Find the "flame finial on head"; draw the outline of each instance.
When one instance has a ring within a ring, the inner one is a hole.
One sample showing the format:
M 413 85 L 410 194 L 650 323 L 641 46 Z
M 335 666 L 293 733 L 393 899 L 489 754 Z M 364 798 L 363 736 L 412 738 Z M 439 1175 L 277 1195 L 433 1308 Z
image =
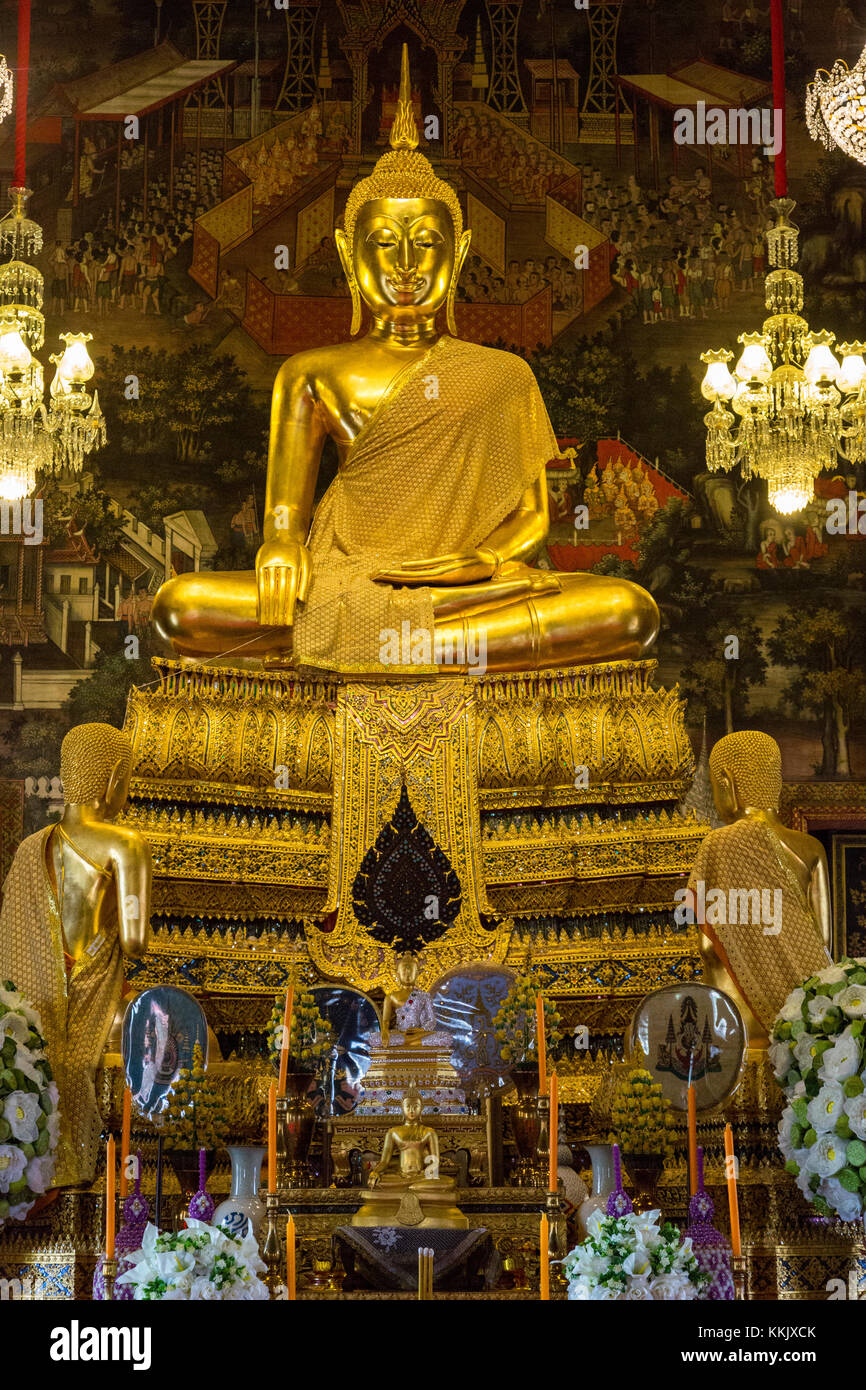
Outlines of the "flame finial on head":
M 412 106 L 408 51 L 404 43 L 401 62 L 400 100 L 390 134 L 390 149 L 379 158 L 371 174 L 357 183 L 350 191 L 344 214 L 344 227 L 350 246 L 358 212 L 366 202 L 381 198 L 430 198 L 443 202 L 448 208 L 454 228 L 455 238 L 458 242 L 463 232 L 462 212 L 456 192 L 452 185 L 437 177 L 428 159 L 418 150 L 419 136 Z
M 420 142 L 412 101 L 409 65 L 408 44 L 404 43 L 402 48 L 400 85 L 398 107 L 390 132 L 389 143 L 393 150 L 415 150 Z

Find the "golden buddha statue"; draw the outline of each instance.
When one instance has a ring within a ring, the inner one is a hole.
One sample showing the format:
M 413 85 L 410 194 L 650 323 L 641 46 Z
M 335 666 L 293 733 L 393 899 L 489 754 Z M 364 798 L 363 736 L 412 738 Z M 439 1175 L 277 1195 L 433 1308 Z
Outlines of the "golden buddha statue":
M 100 1128 L 95 1086 L 96 1071 L 122 995 L 124 955 L 140 957 L 148 950 L 152 856 L 139 833 L 113 824 L 127 801 L 133 752 L 128 735 L 106 724 L 82 724 L 67 733 L 61 747 L 61 775 L 65 804 L 61 820 L 25 839 L 18 848 L 4 886 L 0 926 L 0 980 L 9 978 L 40 1013 L 47 1052 L 60 1098 L 60 1128 L 54 1186 L 93 1181 Z
M 413 1047 L 420 1045 L 424 1039 L 436 1035 L 436 1022 L 432 1002 L 428 993 L 416 987 L 421 965 L 418 956 L 410 949 L 395 957 L 395 972 L 397 983 L 386 995 L 383 1005 L 381 1024 L 381 1042 L 384 1047 L 389 1047 L 391 1027 L 395 1020 L 401 1041 L 404 1046 Z M 445 1041 L 450 1044 L 450 1037 L 445 1034 Z
M 411 1086 L 404 1095 L 402 1107 L 405 1122 L 387 1130 L 380 1160 L 370 1171 L 367 1188 L 362 1194 L 364 1201 L 351 1222 L 355 1226 L 401 1225 L 466 1229 L 468 1221 L 453 1203 L 454 1179 L 439 1175 L 440 1152 L 437 1135 L 433 1129 L 422 1121 L 423 1101 L 417 1090 Z
M 417 985 L 421 964 L 417 953 L 408 949 L 395 955 L 394 971 L 396 982 L 386 993 L 381 1015 L 381 1029 L 364 1035 L 370 1050 L 370 1064 L 364 1081 L 364 1095 L 359 1107 L 359 1114 L 386 1114 L 396 1112 L 401 1095 L 411 1093 L 418 1096 L 422 1104 L 440 1114 L 467 1114 L 466 1098 L 451 1059 L 454 1043 L 451 1033 L 438 1028 L 431 996 Z
M 824 849 L 816 838 L 785 826 L 778 814 L 782 783 L 780 747 L 773 738 L 759 731 L 742 731 L 725 736 L 714 745 L 709 760 L 715 807 L 726 825 L 706 835 L 689 879 L 689 902 L 701 929 L 704 981 L 724 991 L 737 1003 L 746 1025 L 750 1046 L 765 1049 L 774 1019 L 788 994 L 810 975 L 830 966 L 831 917 L 828 872 Z
M 658 632 L 658 610 L 649 594 L 628 582 L 586 573 L 558 574 L 531 567 L 548 534 L 547 463 L 559 450 L 533 374 L 521 357 L 439 334 L 435 320 L 443 309 L 452 336 L 457 282 L 471 241 L 455 191 L 417 150 L 419 138 L 411 105 L 407 50 L 404 45 L 400 98 L 387 152 L 351 191 L 336 241 L 353 300 L 352 335 L 360 329 L 362 300 L 371 313 L 371 327 L 361 339 L 298 353 L 279 368 L 273 392 L 263 537 L 254 572 L 199 572 L 180 575 L 164 584 L 154 600 L 153 623 L 179 654 L 197 657 L 268 657 L 314 671 L 402 673 L 521 670 L 644 656 Z M 312 516 L 317 473 L 326 435 L 336 441 L 339 473 Z M 388 643 L 405 631 L 414 643 L 410 660 L 396 662 Z

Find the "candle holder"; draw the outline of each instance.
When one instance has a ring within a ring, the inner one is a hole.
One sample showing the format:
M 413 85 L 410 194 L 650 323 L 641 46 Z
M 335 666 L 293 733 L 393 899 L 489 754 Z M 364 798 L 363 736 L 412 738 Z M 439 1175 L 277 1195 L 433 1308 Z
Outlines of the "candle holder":
M 550 1111 L 550 1103 L 548 1091 L 540 1092 L 537 1099 L 537 1108 L 539 1119 L 539 1134 L 536 1152 L 538 1169 L 538 1179 L 539 1185 L 545 1185 L 548 1179 L 550 1152 L 549 1129 Z
M 551 1261 L 563 1259 L 568 1254 L 566 1223 L 563 1202 L 558 1192 L 548 1191 L 546 1199 L 546 1212 L 549 1224 L 549 1233 L 548 1248 Z
M 287 1078 L 287 1094 L 276 1098 L 276 1140 L 277 1180 L 279 1189 L 313 1186 L 309 1158 L 309 1152 L 316 1120 L 315 1112 L 305 1099 L 311 1079 L 310 1073 L 290 1073 Z
M 734 1288 L 734 1295 L 735 1301 L 747 1301 L 747 1263 L 745 1255 L 731 1255 L 731 1266 Z
M 104 1290 L 104 1301 L 114 1301 L 114 1287 L 118 1269 L 118 1263 L 116 1258 L 107 1256 L 103 1258 L 102 1267 L 102 1271 Z
M 277 1217 L 279 1202 L 279 1194 L 269 1191 L 266 1196 L 267 1235 L 261 1254 L 267 1269 L 266 1282 L 271 1300 L 276 1299 L 278 1290 L 281 1284 L 281 1248 L 277 1234 Z

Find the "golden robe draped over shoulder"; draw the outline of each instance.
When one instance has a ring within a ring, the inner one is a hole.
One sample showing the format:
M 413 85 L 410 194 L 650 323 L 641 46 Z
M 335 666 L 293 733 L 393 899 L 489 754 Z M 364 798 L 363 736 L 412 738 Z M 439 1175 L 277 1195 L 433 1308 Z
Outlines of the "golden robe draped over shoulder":
M 532 369 L 517 355 L 444 337 L 421 359 L 400 372 L 351 446 L 337 476 L 316 510 L 308 542 L 312 557 L 312 580 L 306 602 L 297 608 L 293 638 L 296 665 L 340 672 L 379 671 L 385 631 L 400 631 L 403 622 L 432 635 L 434 620 L 431 590 L 374 583 L 371 574 L 409 561 L 469 550 L 480 544 L 517 506 L 524 491 L 536 481 L 559 450 Z
M 806 978 L 832 964 L 819 929 L 798 882 L 784 858 L 784 850 L 779 839 L 766 824 L 749 820 L 740 820 L 709 833 L 702 843 L 688 883 L 693 893 L 702 880 L 708 895 L 711 889 L 722 889 L 726 896 L 726 922 L 709 922 L 699 925 L 755 1014 L 768 1032 L 789 993 Z M 781 893 L 781 929 L 778 934 L 766 933 L 764 921 L 731 923 L 730 896 L 750 889 Z
M 51 825 L 21 842 L 3 887 L 3 900 L 0 912 L 0 980 L 8 978 L 40 1013 L 48 1056 L 60 1098 L 60 1128 L 54 1186 L 92 1181 L 95 1173 L 101 1121 L 96 1099 L 95 1077 L 123 989 L 123 965 L 116 920 L 108 913 L 108 921 L 67 977 L 61 919 L 46 860 L 47 842 Z

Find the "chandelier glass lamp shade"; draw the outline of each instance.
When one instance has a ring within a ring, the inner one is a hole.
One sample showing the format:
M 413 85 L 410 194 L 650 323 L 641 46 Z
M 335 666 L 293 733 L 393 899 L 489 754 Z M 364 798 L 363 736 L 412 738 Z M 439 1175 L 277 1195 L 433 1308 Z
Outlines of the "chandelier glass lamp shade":
M 13 78 L 5 57 L 0 54 L 0 123 L 11 113 L 13 101 Z
M 106 441 L 105 424 L 96 392 L 91 396 L 86 387 L 95 371 L 87 347 L 91 334 L 60 334 L 63 351 L 49 358 L 56 368 L 46 406 L 42 365 L 35 355 L 44 343 L 43 276 L 24 256 L 38 253 L 42 239 L 40 228 L 26 216 L 29 189 L 11 188 L 12 209 L 0 223 L 0 251 L 10 256 L 0 267 L 0 497 L 25 497 L 34 487 L 37 473 L 81 472 L 87 455 Z
M 106 430 L 96 391 L 91 397 L 87 387 L 95 369 L 86 347 L 91 334 L 60 334 L 64 350 L 48 359 L 56 366 L 47 404 L 44 397 L 43 367 L 36 355 L 43 346 L 45 333 L 43 276 L 31 260 L 41 252 L 43 239 L 40 226 L 27 215 L 30 191 L 26 186 L 26 144 L 30 23 L 30 0 L 18 0 L 18 73 L 15 120 L 15 160 L 10 209 L 0 221 L 0 467 L 0 498 L 10 500 L 27 496 L 34 488 L 38 474 L 81 472 L 87 455 L 106 441 Z M 0 66 L 0 113 L 7 97 Z
M 806 90 L 806 119 L 810 135 L 829 149 L 838 148 L 860 163 L 866 163 L 866 48 L 853 69 L 842 59 L 837 60 L 830 71 L 820 68 Z
M 801 511 L 813 497 L 815 479 L 823 470 L 837 467 L 840 456 L 854 465 L 866 461 L 866 343 L 842 343 L 834 353 L 835 337 L 830 332 L 812 332 L 802 314 L 804 281 L 794 268 L 798 259 L 798 229 L 789 219 L 795 203 L 782 197 L 772 204 L 776 220 L 766 235 L 770 270 L 765 281 L 765 301 L 769 314 L 760 332 L 740 334 L 741 354 L 731 370 L 733 354 L 726 350 L 704 352 L 700 360 L 707 366 L 700 390 L 714 408 L 703 418 L 707 431 L 707 466 L 712 472 L 740 467 L 743 477 L 766 479 L 770 504 L 782 515 Z

